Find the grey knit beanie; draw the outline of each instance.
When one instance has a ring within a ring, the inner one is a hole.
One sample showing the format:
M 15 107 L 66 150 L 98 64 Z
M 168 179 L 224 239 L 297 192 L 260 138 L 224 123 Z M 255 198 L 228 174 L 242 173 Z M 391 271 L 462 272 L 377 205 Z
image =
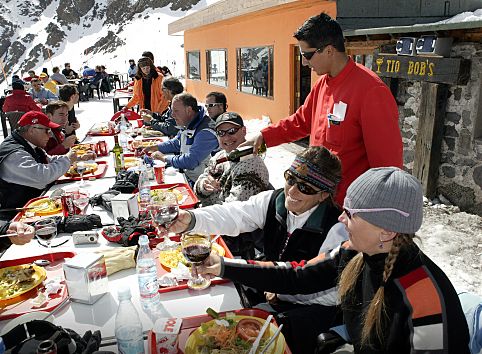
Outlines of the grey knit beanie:
M 356 209 L 393 208 L 409 213 L 408 218 L 395 211 L 365 212 L 360 212 L 356 214 L 366 221 L 383 229 L 399 233 L 413 234 L 421 227 L 423 216 L 423 193 L 421 184 L 415 177 L 404 171 L 395 167 L 383 167 L 370 169 L 357 178 L 348 188 L 345 203 L 345 207 Z

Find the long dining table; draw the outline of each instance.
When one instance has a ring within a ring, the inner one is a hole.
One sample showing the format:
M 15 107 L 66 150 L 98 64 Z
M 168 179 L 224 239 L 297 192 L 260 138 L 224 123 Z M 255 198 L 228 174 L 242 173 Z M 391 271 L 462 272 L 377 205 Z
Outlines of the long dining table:
M 108 277 L 108 292 L 92 305 L 85 304 L 68 300 L 58 308 L 53 316 L 55 324 L 72 329 L 81 335 L 88 330 L 101 330 L 102 337 L 114 338 L 115 318 L 118 305 L 117 290 L 121 285 L 129 284 L 131 290 L 133 303 L 140 317 L 145 332 L 153 328 L 153 320 L 142 309 L 140 304 L 137 278 L 135 268 L 122 270 Z M 183 318 L 205 314 L 206 309 L 210 307 L 217 311 L 230 311 L 242 308 L 238 294 L 233 283 L 227 282 L 220 284 L 212 285 L 205 290 L 179 290 L 160 293 L 161 300 L 165 317 Z M 52 242 L 51 252 L 72 252 L 80 254 L 116 247 L 122 247 L 118 244 L 109 242 L 100 235 L 97 244 L 74 245 L 70 233 L 60 233 Z M 116 175 L 113 166 L 112 153 L 107 156 L 99 159 L 108 162 L 108 168 L 104 177 L 94 180 L 87 180 L 85 186 L 79 189 L 89 192 L 90 196 L 107 191 L 114 183 Z M 30 243 L 22 246 L 12 245 L 3 255 L 0 259 L 2 261 L 44 254 L 48 252 L 47 248 L 41 246 L 34 238 Z M 89 205 L 85 214 L 98 214 L 101 218 L 103 225 L 113 225 L 112 214 L 99 206 L 93 207 Z M 110 152 L 115 141 L 112 136 L 86 136 L 82 143 L 94 143 L 100 140 L 106 141 Z M 185 183 L 186 179 L 183 174 L 178 171 L 173 171 L 165 174 L 165 183 Z M 55 189 L 62 188 L 79 187 L 80 181 L 53 185 L 44 193 L 49 196 Z M 16 319 L 0 321 L 0 335 L 8 322 Z M 116 347 L 110 348 L 116 353 Z M 57 247 L 55 246 L 64 242 L 65 243 Z

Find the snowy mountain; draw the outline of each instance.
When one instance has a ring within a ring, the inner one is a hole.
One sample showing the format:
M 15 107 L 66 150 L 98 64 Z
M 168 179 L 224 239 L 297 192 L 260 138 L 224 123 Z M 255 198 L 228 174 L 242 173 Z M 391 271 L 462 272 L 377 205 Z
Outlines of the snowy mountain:
M 70 62 L 73 69 L 78 70 L 84 65 L 94 66 L 100 64 L 106 65 L 108 72 L 126 72 L 129 58 L 138 59 L 145 49 L 154 52 L 156 65 L 169 65 L 176 75 L 182 74 L 184 59 L 182 47 L 183 36 L 168 36 L 167 29 L 168 23 L 215 2 L 211 0 L 37 0 L 4 0 L 0 5 L 0 54 L 9 83 L 12 74 L 23 76 L 30 68 L 39 71 L 45 66 L 50 72 L 53 66 L 62 66 L 66 62 Z M 3 74 L 0 76 L 0 86 L 5 86 Z

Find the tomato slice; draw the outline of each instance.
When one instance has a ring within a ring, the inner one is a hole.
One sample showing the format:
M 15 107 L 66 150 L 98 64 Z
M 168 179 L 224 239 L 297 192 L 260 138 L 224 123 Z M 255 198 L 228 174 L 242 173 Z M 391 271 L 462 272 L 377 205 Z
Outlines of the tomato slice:
M 246 318 L 239 321 L 236 326 L 236 332 L 239 337 L 244 340 L 250 342 L 254 342 L 261 329 L 261 324 L 258 320 L 250 319 Z

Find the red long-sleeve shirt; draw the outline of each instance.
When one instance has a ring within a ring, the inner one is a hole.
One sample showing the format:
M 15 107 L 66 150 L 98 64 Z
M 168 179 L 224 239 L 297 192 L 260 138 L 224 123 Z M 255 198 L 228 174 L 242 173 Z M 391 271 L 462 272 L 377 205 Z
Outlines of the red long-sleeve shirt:
M 393 96 L 388 88 L 374 72 L 350 60 L 340 73 L 335 78 L 324 74 L 314 85 L 304 104 L 292 115 L 262 130 L 262 134 L 268 147 L 294 141 L 309 136 L 310 140 L 310 146 L 318 146 L 323 145 L 340 158 L 342 165 L 342 177 L 335 199 L 342 206 L 347 189 L 351 182 L 368 169 L 375 167 L 390 166 L 403 167 L 403 146 L 398 121 L 398 108 Z M 347 106 L 344 120 L 338 125 L 328 124 L 327 115 L 333 112 L 334 103 L 344 102 Z

